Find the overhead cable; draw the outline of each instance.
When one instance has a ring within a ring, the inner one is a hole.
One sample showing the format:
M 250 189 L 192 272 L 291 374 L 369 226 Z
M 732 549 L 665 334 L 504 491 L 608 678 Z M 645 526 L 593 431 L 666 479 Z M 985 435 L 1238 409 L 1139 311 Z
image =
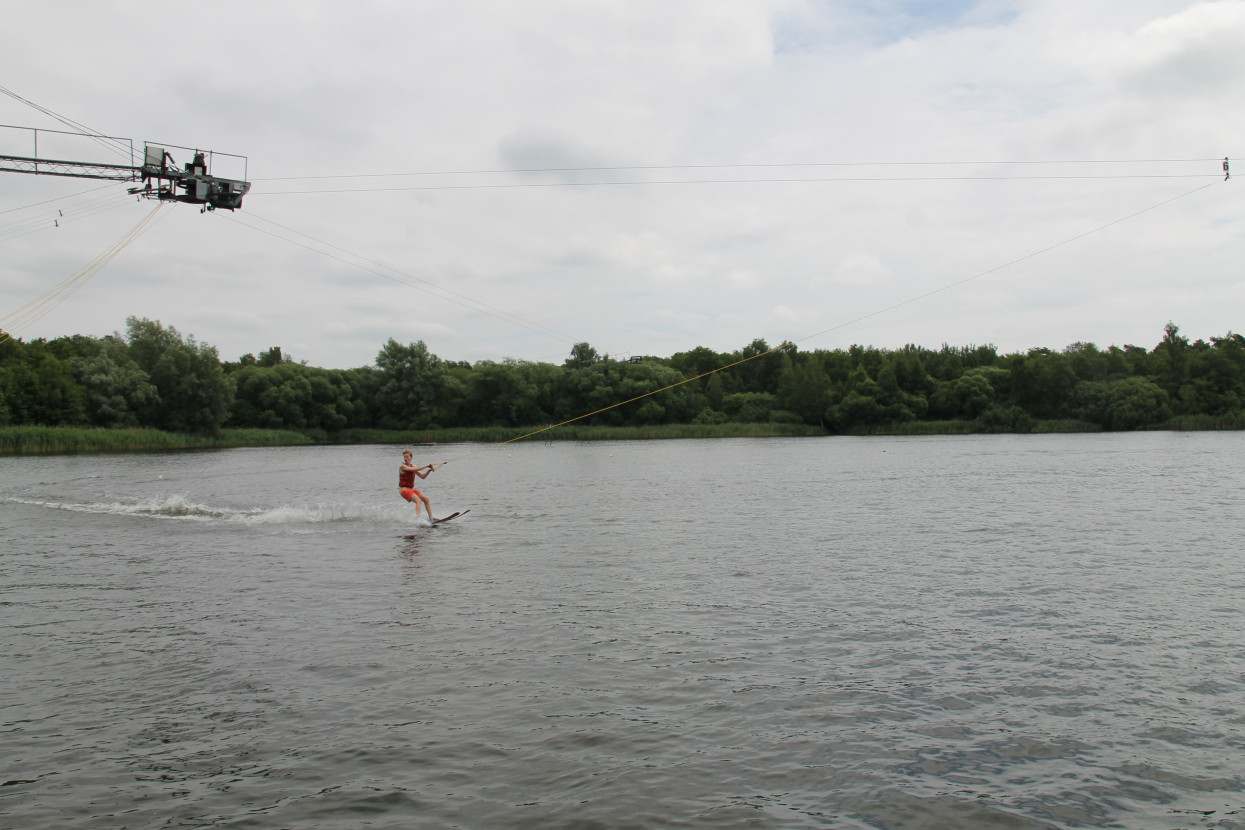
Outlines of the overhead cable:
M 157 203 L 153 209 L 119 239 L 82 269 L 32 301 L 0 318 L 0 343 L 12 338 L 14 330 L 25 329 L 44 316 L 74 293 L 121 251 L 154 225 L 153 220 L 164 203 Z
M 254 195 L 269 196 L 358 193 L 489 190 L 563 188 L 619 187 L 682 185 L 854 183 L 944 181 L 994 181 L 1166 179 L 1187 179 L 1222 178 L 1220 173 L 1203 174 L 1143 174 L 1097 175 L 957 176 L 873 176 L 773 178 L 689 179 L 658 179 L 618 181 L 558 182 L 527 182 L 379 187 L 335 188 L 271 191 L 258 190 Z
M 313 236 L 286 227 L 248 211 L 245 216 L 256 218 L 289 232 L 313 241 L 318 245 L 333 249 L 353 258 L 385 270 L 377 270 L 346 258 L 250 224 L 232 215 L 224 217 L 236 223 L 265 234 L 408 287 L 428 293 L 468 309 L 529 330 L 535 333 L 570 344 L 576 342 L 573 337 L 447 288 L 324 241 Z M 415 285 L 404 280 L 415 280 L 425 285 Z M 394 274 L 406 279 L 398 279 Z
M 725 169 L 769 169 L 847 167 L 907 167 L 996 166 L 1126 164 L 1190 164 L 1220 161 L 1216 158 L 1166 159 L 1099 159 L 992 161 L 876 161 L 852 162 L 744 163 L 653 165 L 634 165 L 521 168 L 444 171 L 393 172 L 379 173 L 317 175 L 256 178 L 251 181 L 287 181 L 356 178 L 383 178 L 428 176 L 600 172 L 650 171 Z
M 1212 185 L 1207 184 L 1167 199 L 1007 262 L 866 314 L 844 321 L 815 333 L 793 340 L 785 341 L 777 347 L 741 359 L 726 365 L 598 409 L 527 433 L 519 436 L 474 450 L 440 463 L 443 465 L 529 438 L 649 397 L 760 358 L 793 348 L 797 344 L 852 325 L 1006 269 L 1115 226 L 1206 189 Z
M 71 128 L 74 133 L 91 139 L 113 152 L 132 161 L 131 148 L 111 137 L 104 136 L 86 126 L 58 114 L 19 95 L 0 85 L 0 93 L 19 101 Z

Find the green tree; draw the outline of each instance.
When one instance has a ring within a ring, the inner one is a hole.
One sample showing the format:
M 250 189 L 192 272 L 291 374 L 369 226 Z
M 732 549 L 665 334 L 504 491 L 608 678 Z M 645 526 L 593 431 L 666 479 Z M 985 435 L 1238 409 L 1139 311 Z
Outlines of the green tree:
M 824 414 L 829 403 L 830 389 L 830 380 L 824 368 L 824 359 L 821 353 L 804 354 L 798 361 L 785 354 L 779 381 L 775 405 L 782 410 L 791 412 L 798 416 L 801 422 L 808 424 L 824 424 Z
M 882 389 L 869 375 L 863 365 L 858 365 L 849 377 L 841 396 L 832 396 L 832 401 L 825 414 L 825 421 L 837 430 L 848 430 L 853 428 L 880 424 L 886 421 L 885 408 L 881 400 L 885 394 Z
M 620 362 L 606 359 L 585 371 L 565 373 L 557 385 L 558 402 L 555 413 L 560 420 L 595 413 L 587 422 L 592 424 L 621 425 L 632 423 L 658 423 L 681 422 L 691 419 L 696 395 L 687 385 L 674 386 L 685 378 L 680 372 L 658 361 L 646 360 L 640 363 Z
M 758 392 L 746 392 L 729 395 L 724 398 L 722 410 L 729 416 L 732 421 L 740 423 L 763 423 L 769 421 L 771 412 L 774 408 L 776 396 L 770 393 Z
M 1072 373 L 1077 380 L 1105 380 L 1109 379 L 1110 366 L 1109 355 L 1100 351 L 1093 343 L 1077 342 L 1066 347 L 1063 352 Z
M 1146 426 L 1156 425 L 1170 418 L 1172 413 L 1169 404 L 1169 396 L 1165 390 L 1150 380 L 1138 376 L 1110 382 L 1107 391 L 1103 426 L 1116 431 L 1131 430 Z
M 235 384 L 235 401 L 229 422 L 231 426 L 335 432 L 348 425 L 354 410 L 354 392 L 342 373 L 286 361 L 264 365 L 247 365 L 230 375 Z
M 738 391 L 776 393 L 782 368 L 782 352 L 772 350 L 764 339 L 758 338 L 731 356 L 730 362 L 739 364 L 730 370 L 732 377 L 737 379 Z
M 436 424 L 439 414 L 437 403 L 447 376 L 447 371 L 438 357 L 430 352 L 422 340 L 404 346 L 391 337 L 376 357 L 376 365 L 380 373 L 380 384 L 376 394 L 376 413 L 381 426 L 394 429 L 422 429 Z
M 183 339 L 173 326 L 165 327 L 158 321 L 128 317 L 126 339 L 129 356 L 135 365 L 147 375 L 157 394 L 138 410 L 138 421 L 144 425 L 174 431 L 216 434 L 228 416 L 234 393 L 225 376 L 216 348 L 196 342 L 192 335 Z
M 997 387 L 1010 381 L 1010 375 L 1006 370 L 992 366 L 978 366 L 965 371 L 954 383 L 955 394 L 959 405 L 959 415 L 968 419 L 979 418 L 999 397 Z
M 1066 417 L 1071 406 L 1073 391 L 1078 383 L 1077 362 L 1066 354 L 1056 354 L 1046 350 L 1033 349 L 1026 355 L 1008 355 L 1003 362 L 1010 375 L 1011 401 L 1035 417 L 1048 419 Z M 1105 377 L 1105 361 L 1101 372 L 1089 362 L 1082 359 L 1082 363 L 1093 377 Z
M 473 367 L 467 388 L 463 410 L 471 424 L 487 426 L 530 426 L 549 422 L 552 417 L 552 386 L 562 373 L 550 365 L 508 359 L 502 362 L 480 361 Z
M 76 352 L 63 338 L 56 341 L 35 340 L 28 343 L 9 340 L 0 356 L 0 415 L 9 423 L 54 426 L 81 426 L 89 424 L 86 392 L 76 378 L 73 370 Z
M 928 403 L 924 395 L 906 391 L 901 387 L 892 362 L 888 359 L 880 368 L 877 379 L 879 394 L 876 398 L 883 408 L 881 416 L 884 422 L 905 422 L 924 416 L 928 408 Z
M 1164 327 L 1164 337 L 1151 353 L 1153 373 L 1158 384 L 1171 396 L 1178 396 L 1180 388 L 1188 381 L 1189 355 L 1190 349 L 1188 339 L 1179 334 L 1179 327 L 1170 322 Z
M 234 402 L 227 422 L 227 426 L 333 432 L 348 428 L 373 428 L 372 408 L 378 387 L 379 371 L 374 367 L 361 367 L 347 370 L 325 369 L 295 362 L 287 355 L 272 361 L 271 356 L 282 354 L 278 346 L 261 354 L 269 357 L 261 362 L 244 354 L 239 362 L 226 365 L 230 370 L 228 377 L 234 388 Z
M 581 370 L 592 366 L 600 360 L 600 355 L 588 342 L 581 342 L 573 345 L 569 356 L 564 363 L 565 368 L 572 370 Z
M 380 384 L 381 376 L 379 370 L 372 365 L 345 370 L 330 370 L 330 374 L 334 377 L 336 385 L 348 390 L 351 405 L 348 412 L 343 412 L 347 417 L 346 428 L 370 428 L 377 425 L 375 418 L 376 397 Z M 461 371 L 455 367 L 454 372 Z
M 731 418 L 724 412 L 716 411 L 706 406 L 690 421 L 694 425 L 712 425 L 728 423 Z
M 1245 338 L 1230 333 L 1223 338 L 1211 338 L 1210 342 L 1199 340 L 1186 348 L 1186 379 L 1172 400 L 1173 407 L 1179 414 L 1224 416 L 1241 412 L 1245 394 Z
M 256 361 L 257 365 L 264 367 L 272 367 L 281 365 L 283 363 L 292 362 L 292 357 L 285 355 L 280 346 L 273 346 L 259 355 Z
M 646 360 L 640 363 L 619 364 L 613 385 L 614 392 L 618 396 L 614 402 L 631 401 L 618 409 L 625 423 L 640 424 L 653 424 L 684 421 L 692 416 L 694 395 L 689 386 L 679 385 L 685 378 L 680 372 L 659 362 Z
M 914 345 L 909 345 L 891 356 L 891 364 L 898 386 L 903 392 L 925 398 L 930 394 L 936 382 L 926 369 L 924 362 L 925 351 Z
M 995 404 L 986 409 L 976 420 L 977 428 L 983 432 L 1004 433 L 1026 433 L 1031 431 L 1033 427 L 1033 418 L 1022 408 L 1014 405 L 1007 407 Z
M 159 393 L 147 373 L 140 368 L 130 356 L 126 343 L 115 335 L 103 338 L 95 356 L 79 358 L 76 364 L 76 375 L 86 392 L 91 419 L 95 425 L 106 427 L 139 427 L 141 413 L 159 406 Z
M 667 362 L 669 366 L 679 372 L 685 377 L 697 377 L 721 368 L 727 362 L 726 357 L 705 347 L 698 347 L 687 352 L 676 353 Z
M 705 383 L 704 394 L 707 404 L 712 410 L 719 411 L 722 409 L 723 401 L 725 396 L 724 385 L 722 377 L 722 372 L 715 372 L 708 377 Z

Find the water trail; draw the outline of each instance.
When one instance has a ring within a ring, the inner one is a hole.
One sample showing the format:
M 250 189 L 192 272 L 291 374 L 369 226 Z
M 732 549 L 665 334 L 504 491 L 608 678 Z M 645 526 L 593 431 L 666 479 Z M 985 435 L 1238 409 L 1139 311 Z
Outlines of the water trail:
M 56 510 L 133 517 L 148 519 L 186 521 L 232 525 L 288 525 L 354 523 L 389 524 L 402 519 L 392 507 L 357 503 L 330 503 L 242 507 L 217 506 L 192 502 L 183 495 L 162 494 L 153 496 L 130 498 L 116 501 L 72 502 L 11 497 L 3 501 Z M 412 524 L 409 519 L 403 524 Z

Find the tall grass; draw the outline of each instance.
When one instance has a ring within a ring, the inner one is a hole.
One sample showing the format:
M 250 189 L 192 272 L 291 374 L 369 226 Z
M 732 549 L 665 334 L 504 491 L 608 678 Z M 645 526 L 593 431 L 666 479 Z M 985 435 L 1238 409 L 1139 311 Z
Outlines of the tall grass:
M 350 430 L 332 435 L 321 433 L 310 435 L 290 430 L 226 429 L 216 436 L 174 433 L 151 429 L 123 429 L 24 426 L 20 427 L 0 427 L 0 455 L 185 449 L 324 444 L 328 443 L 369 444 L 501 443 L 520 438 L 540 428 L 468 428 L 421 430 Z M 795 425 L 761 424 L 722 424 L 705 426 L 675 425 L 640 427 L 609 427 L 569 426 L 538 433 L 531 438 L 542 440 L 614 440 L 637 439 L 792 436 L 825 434 L 818 428 Z
M 848 430 L 847 434 L 860 436 L 867 435 L 949 435 L 972 434 L 979 431 L 974 423 L 970 421 L 948 420 L 946 421 L 919 421 L 901 422 L 884 425 L 867 426 L 857 427 Z
M 226 429 L 216 436 L 173 433 L 152 429 L 117 429 L 31 426 L 0 427 L 0 455 L 116 451 L 161 450 L 327 444 L 384 444 L 503 443 L 520 439 L 542 441 L 637 440 L 705 438 L 814 436 L 828 434 L 822 428 L 796 424 L 759 423 L 755 424 L 728 423 L 708 425 L 681 424 L 613 427 L 574 424 L 536 432 L 540 427 L 493 427 L 416 430 L 349 430 L 334 434 L 262 429 Z M 851 435 L 959 435 L 980 433 L 979 425 L 970 421 L 916 421 L 850 430 Z M 1177 416 L 1157 428 L 1176 431 L 1235 430 L 1245 429 L 1245 413 L 1222 416 Z M 1031 433 L 1101 432 L 1100 425 L 1067 419 L 1032 421 Z
M 503 443 L 530 436 L 527 440 L 549 441 L 558 440 L 614 440 L 740 437 L 772 437 L 824 435 L 825 431 L 818 427 L 771 423 L 749 424 L 728 423 L 713 425 L 680 424 L 618 427 L 570 425 L 538 432 L 542 427 L 490 427 L 419 430 L 347 430 L 330 437 L 334 443 L 400 444 L 471 443 Z
M 1048 434 L 1053 433 L 1082 433 L 1103 432 L 1101 425 L 1074 419 L 1053 419 L 1049 420 L 1034 420 L 1031 432 Z
M 284 430 L 244 429 L 226 429 L 216 436 L 209 436 L 166 432 L 153 429 L 118 429 L 24 426 L 20 427 L 0 427 L 0 454 L 30 454 L 211 448 L 294 445 L 315 443 L 300 432 Z
M 1226 415 L 1217 416 L 1211 415 L 1187 415 L 1175 416 L 1162 425 L 1160 429 L 1176 431 L 1229 430 L 1238 430 L 1245 429 L 1245 413 L 1238 412 Z

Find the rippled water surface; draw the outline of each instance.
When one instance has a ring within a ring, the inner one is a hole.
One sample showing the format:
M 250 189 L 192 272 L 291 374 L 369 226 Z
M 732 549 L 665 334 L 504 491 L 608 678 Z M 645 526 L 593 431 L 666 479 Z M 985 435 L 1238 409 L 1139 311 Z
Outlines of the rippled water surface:
M 437 514 L 472 509 L 455 523 L 425 528 L 395 493 L 400 447 L 289 448 L 0 459 L 0 826 L 8 828 L 711 827 L 953 828 L 1245 828 L 1245 434 L 1150 433 L 1126 435 L 783 439 L 512 445 L 456 460 L 425 482 Z M 418 462 L 454 459 L 477 446 L 418 448 Z

